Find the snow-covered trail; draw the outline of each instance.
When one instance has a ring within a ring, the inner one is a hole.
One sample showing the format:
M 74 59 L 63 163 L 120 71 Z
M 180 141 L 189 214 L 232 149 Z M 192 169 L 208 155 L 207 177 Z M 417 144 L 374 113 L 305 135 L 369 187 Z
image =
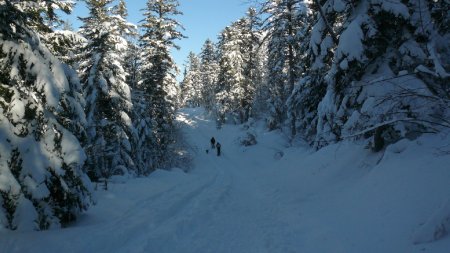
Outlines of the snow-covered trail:
M 296 215 L 285 215 L 289 210 L 296 211 L 290 207 L 277 205 L 273 191 L 257 179 L 269 168 L 262 165 L 264 158 L 259 156 L 248 155 L 239 148 L 236 142 L 237 133 L 236 126 L 224 126 L 220 130 L 216 128 L 215 122 L 207 118 L 199 108 L 188 113 L 180 113 L 178 119 L 185 124 L 184 129 L 184 134 L 190 144 L 192 149 L 196 150 L 195 169 L 192 173 L 204 178 L 210 178 L 208 184 L 194 199 L 195 204 L 188 208 L 188 218 L 182 217 L 190 225 L 185 234 L 179 236 L 178 245 L 164 245 L 168 250 L 163 252 L 297 252 L 300 246 L 295 244 L 300 241 L 295 239 L 296 221 L 286 219 Z M 222 156 L 216 156 L 216 150 L 209 148 L 209 141 L 212 136 L 222 145 Z
M 236 127 L 225 126 L 220 130 L 216 129 L 215 123 L 207 118 L 201 109 L 192 109 L 189 114 L 180 112 L 178 119 L 188 143 L 195 154 L 193 170 L 187 174 L 180 171 L 158 171 L 151 175 L 149 179 L 135 179 L 123 184 L 112 184 L 110 191 L 100 192 L 99 203 L 83 216 L 76 226 L 58 231 L 52 231 L 20 233 L 13 232 L 1 238 L 0 242 L 8 252 L 261 252 L 294 252 L 299 248 L 294 239 L 295 232 L 291 225 L 297 223 L 284 220 L 286 207 L 274 205 L 273 194 L 255 179 L 256 170 L 266 170 L 254 156 L 246 158 L 242 150 L 236 149 Z M 223 153 L 221 157 L 216 156 L 215 150 L 205 153 L 212 135 L 222 144 Z
M 71 227 L 41 232 L 20 232 L 0 231 L 0 253 L 63 252 L 88 252 L 103 253 L 116 252 L 201 253 L 206 252 L 223 253 L 286 253 L 293 252 L 304 253 L 417 252 L 449 253 L 450 236 L 431 244 L 413 244 L 418 239 L 433 237 L 433 226 L 446 216 L 445 202 L 450 211 L 450 171 L 447 166 L 450 162 L 449 135 L 425 136 L 415 141 L 405 140 L 391 146 L 383 153 L 373 153 L 354 143 L 343 143 L 332 145 L 315 152 L 307 148 L 289 147 L 279 132 L 267 132 L 256 124 L 253 130 L 257 131 L 258 144 L 250 147 L 242 147 L 237 140 L 247 132 L 240 126 L 224 125 L 222 129 L 217 129 L 215 123 L 200 109 L 187 109 L 178 113 L 177 119 L 193 156 L 193 169 L 187 173 L 177 169 L 170 171 L 157 170 L 147 178 L 130 179 L 123 183 L 112 183 L 109 191 L 97 190 L 99 201 Z M 212 136 L 222 144 L 223 155 L 218 157 L 213 150 L 206 154 Z

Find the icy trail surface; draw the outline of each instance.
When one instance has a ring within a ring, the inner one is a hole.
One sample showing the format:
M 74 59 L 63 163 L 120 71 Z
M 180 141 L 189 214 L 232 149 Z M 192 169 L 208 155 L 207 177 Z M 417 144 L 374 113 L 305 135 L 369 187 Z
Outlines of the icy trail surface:
M 183 133 L 194 156 L 193 169 L 186 173 L 178 169 L 167 171 L 158 170 L 148 178 L 134 179 L 113 183 L 109 191 L 97 190 L 98 204 L 93 207 L 70 228 L 40 232 L 18 232 L 0 231 L 0 253 L 27 252 L 152 252 L 163 253 L 190 252 L 233 253 L 346 252 L 450 252 L 450 237 L 444 235 L 438 240 L 434 240 L 435 226 L 445 225 L 446 205 L 450 198 L 450 138 L 446 135 L 422 137 L 414 141 L 402 141 L 377 154 L 372 153 L 360 145 L 349 143 L 335 144 L 316 152 L 306 148 L 290 147 L 280 132 L 267 132 L 257 124 L 250 129 L 257 137 L 257 145 L 246 147 L 240 145 L 239 139 L 246 136 L 247 130 L 241 126 L 224 125 L 222 129 L 217 129 L 215 123 L 200 109 L 187 109 L 180 112 L 177 119 L 182 126 Z M 219 158 L 209 146 L 209 141 L 212 136 L 222 144 L 223 154 Z

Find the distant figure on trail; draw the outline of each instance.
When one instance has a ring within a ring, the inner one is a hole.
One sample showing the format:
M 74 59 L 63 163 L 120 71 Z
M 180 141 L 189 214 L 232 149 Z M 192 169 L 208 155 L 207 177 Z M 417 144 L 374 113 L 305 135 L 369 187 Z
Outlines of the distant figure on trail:
M 212 137 L 211 140 L 210 139 L 212 149 L 215 149 L 215 145 L 216 141 L 214 137 Z
M 221 145 L 218 141 L 216 145 L 217 151 L 217 156 L 220 156 L 221 150 Z

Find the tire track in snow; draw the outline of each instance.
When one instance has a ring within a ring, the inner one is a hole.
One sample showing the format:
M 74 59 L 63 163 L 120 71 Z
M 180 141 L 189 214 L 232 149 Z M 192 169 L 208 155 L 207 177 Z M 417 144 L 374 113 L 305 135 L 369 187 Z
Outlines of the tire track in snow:
M 179 185 L 142 205 L 152 207 L 143 216 L 148 215 L 151 221 L 146 221 L 144 225 L 136 223 L 136 227 L 142 226 L 146 227 L 146 234 L 136 233 L 133 237 L 128 236 L 133 243 L 128 243 L 119 250 L 123 252 L 230 252 L 245 248 L 247 252 L 295 252 L 299 248 L 293 243 L 286 240 L 296 232 L 286 220 L 281 219 L 280 214 L 286 213 L 285 207 L 274 205 L 276 196 L 262 186 L 252 180 L 253 173 L 245 166 L 250 166 L 249 162 L 245 162 L 235 159 L 239 154 L 231 150 L 224 152 L 221 157 L 216 157 L 212 151 L 208 154 L 201 152 L 202 147 L 207 147 L 210 137 L 218 133 L 214 126 L 208 121 L 195 115 L 183 129 L 183 133 L 186 137 L 191 149 L 196 151 L 195 168 L 189 176 L 194 179 Z M 223 138 L 223 144 L 227 147 L 233 147 L 233 140 Z M 140 245 L 132 248 L 128 245 Z M 167 242 L 177 242 L 173 244 Z
M 153 222 L 146 224 L 147 230 L 147 234 L 130 239 L 136 242 L 131 245 L 141 245 L 139 250 L 138 248 L 129 249 L 127 244 L 125 248 L 121 248 L 119 252 L 174 252 L 167 249 L 177 245 L 166 244 L 170 241 L 178 241 L 179 246 L 184 237 L 186 243 L 191 240 L 186 240 L 193 231 L 193 227 L 198 223 L 205 224 L 208 218 L 208 214 L 214 213 L 214 209 L 220 201 L 219 201 L 225 193 L 227 188 L 226 183 L 218 172 L 214 175 L 214 179 L 194 189 L 188 189 L 188 193 L 180 196 L 180 192 L 191 186 L 181 187 L 170 194 L 163 194 L 161 197 L 161 203 L 158 204 L 154 202 L 150 205 L 154 206 L 154 214 L 152 218 Z M 179 199 L 167 208 L 167 203 L 164 203 L 164 198 Z
M 174 246 L 172 245 L 167 245 L 167 241 L 192 237 L 193 229 L 197 224 L 207 224 L 209 219 L 213 219 L 214 214 L 223 201 L 231 184 L 231 179 L 218 167 L 213 162 L 207 163 L 213 167 L 207 173 L 203 173 L 199 175 L 188 175 L 188 177 L 192 177 L 196 180 L 187 181 L 185 184 L 174 187 L 155 198 L 150 198 L 137 206 L 141 207 L 150 206 L 149 211 L 136 213 L 139 215 L 150 220 L 144 225 L 147 232 L 143 235 L 139 235 L 139 231 L 131 236 L 128 232 L 126 235 L 132 241 L 136 242 L 131 245 L 142 245 L 137 248 L 131 249 L 127 246 L 120 248 L 120 252 L 145 252 L 154 251 L 170 252 L 170 250 L 164 251 L 164 248 Z M 142 227 L 142 224 L 133 224 L 137 228 Z M 128 227 L 127 231 L 135 229 Z M 168 201 L 173 201 L 168 206 Z M 122 222 L 126 225 L 126 221 Z M 200 231 L 193 231 L 198 233 Z M 184 240 L 187 242 L 191 240 Z

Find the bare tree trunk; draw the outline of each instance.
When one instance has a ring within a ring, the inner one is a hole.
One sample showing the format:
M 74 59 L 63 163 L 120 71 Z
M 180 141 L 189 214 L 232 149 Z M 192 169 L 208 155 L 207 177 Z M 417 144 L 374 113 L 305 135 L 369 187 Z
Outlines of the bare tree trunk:
M 297 78 L 295 68 L 296 63 L 295 60 L 295 55 L 294 48 L 292 43 L 292 39 L 288 43 L 288 66 L 289 70 L 288 89 L 288 93 L 286 97 L 288 97 L 292 94 L 294 87 L 295 82 Z M 295 36 L 294 29 L 293 30 L 294 16 L 293 18 L 294 14 L 293 8 L 294 2 L 290 1 L 287 7 L 289 15 L 288 19 L 288 30 L 289 36 Z M 290 123 L 292 138 L 296 135 L 295 121 L 295 117 L 294 113 L 291 113 L 292 118 Z

